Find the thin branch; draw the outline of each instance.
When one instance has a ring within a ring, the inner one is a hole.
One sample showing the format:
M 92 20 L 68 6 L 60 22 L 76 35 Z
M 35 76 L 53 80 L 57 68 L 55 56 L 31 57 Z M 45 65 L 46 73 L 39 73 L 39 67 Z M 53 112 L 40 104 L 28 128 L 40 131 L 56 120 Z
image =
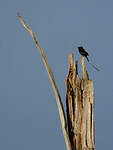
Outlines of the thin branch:
M 44 52 L 40 46 L 35 36 L 35 35 L 30 28 L 25 22 L 22 17 L 21 17 L 19 13 L 17 14 L 21 22 L 26 29 L 30 34 L 34 40 L 36 44 L 36 45 L 40 52 L 44 62 L 46 69 L 48 73 L 49 78 L 54 92 L 55 94 L 58 107 L 60 117 L 62 128 L 62 132 L 63 130 L 64 137 L 66 144 L 67 150 L 71 150 L 71 146 L 67 130 L 67 124 L 64 110 L 60 95 L 54 79 L 54 77 L 49 64 L 48 65 L 48 61 L 44 53 Z

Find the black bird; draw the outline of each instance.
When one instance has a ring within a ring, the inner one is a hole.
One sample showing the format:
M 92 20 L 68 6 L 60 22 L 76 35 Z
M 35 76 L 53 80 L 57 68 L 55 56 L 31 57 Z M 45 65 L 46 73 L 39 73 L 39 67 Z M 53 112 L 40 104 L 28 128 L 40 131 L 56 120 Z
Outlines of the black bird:
M 83 56 L 85 56 L 90 65 L 98 71 L 100 70 L 91 63 L 89 61 L 88 57 L 89 55 L 82 46 L 80 46 L 78 47 L 79 53 Z
M 89 57 L 89 55 L 82 46 L 79 46 L 78 48 L 79 52 L 83 57 L 84 55 L 89 63 L 88 55 Z

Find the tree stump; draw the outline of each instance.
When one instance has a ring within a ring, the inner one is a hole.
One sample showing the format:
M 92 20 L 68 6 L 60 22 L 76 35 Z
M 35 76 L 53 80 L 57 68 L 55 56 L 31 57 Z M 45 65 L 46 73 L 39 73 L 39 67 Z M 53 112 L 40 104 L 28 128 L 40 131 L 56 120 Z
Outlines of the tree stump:
M 69 69 L 68 74 L 66 80 L 67 91 L 66 98 L 66 106 L 67 116 L 68 132 L 72 150 L 94 150 L 95 139 L 94 126 L 94 96 L 93 81 L 88 79 L 90 78 L 89 77 L 85 66 L 84 58 L 85 57 L 81 56 L 82 72 L 82 78 L 80 78 L 78 74 L 78 70 L 77 59 L 73 65 L 73 54 L 70 54 L 69 57 Z

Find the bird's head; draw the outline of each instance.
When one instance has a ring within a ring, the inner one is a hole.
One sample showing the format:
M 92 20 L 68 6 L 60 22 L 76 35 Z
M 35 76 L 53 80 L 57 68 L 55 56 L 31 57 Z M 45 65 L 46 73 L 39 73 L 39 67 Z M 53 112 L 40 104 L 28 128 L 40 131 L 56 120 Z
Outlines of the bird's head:
M 79 49 L 83 49 L 83 47 L 81 46 L 76 47 Z

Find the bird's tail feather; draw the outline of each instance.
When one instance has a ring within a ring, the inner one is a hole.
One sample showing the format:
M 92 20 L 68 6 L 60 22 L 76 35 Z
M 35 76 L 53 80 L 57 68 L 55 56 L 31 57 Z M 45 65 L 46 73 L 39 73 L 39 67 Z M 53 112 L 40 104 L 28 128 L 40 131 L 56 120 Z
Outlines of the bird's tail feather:
M 98 71 L 100 71 L 100 69 L 99 69 L 91 63 L 88 61 L 90 65 Z
M 89 62 L 89 61 L 88 57 L 86 57 L 88 62 Z

